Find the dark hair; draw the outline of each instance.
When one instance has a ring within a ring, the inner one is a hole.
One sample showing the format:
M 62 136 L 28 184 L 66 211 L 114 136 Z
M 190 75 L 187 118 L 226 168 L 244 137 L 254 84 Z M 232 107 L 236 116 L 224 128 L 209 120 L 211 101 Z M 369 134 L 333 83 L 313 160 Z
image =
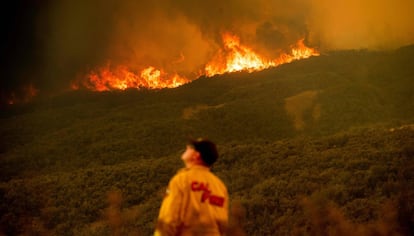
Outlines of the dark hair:
M 201 158 L 206 165 L 211 166 L 215 163 L 218 158 L 218 154 L 217 149 L 215 144 L 207 139 L 199 138 L 200 139 L 190 140 L 188 144 L 193 147 L 196 151 L 200 153 L 201 157 Z

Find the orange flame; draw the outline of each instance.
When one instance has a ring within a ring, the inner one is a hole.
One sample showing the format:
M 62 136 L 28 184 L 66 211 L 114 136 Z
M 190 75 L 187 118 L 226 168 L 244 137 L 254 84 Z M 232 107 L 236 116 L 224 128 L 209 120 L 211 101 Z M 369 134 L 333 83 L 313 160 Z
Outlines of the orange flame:
M 212 76 L 218 74 L 222 74 L 230 72 L 243 71 L 254 72 L 252 71 L 262 70 L 275 65 L 272 61 L 266 60 L 262 57 L 257 54 L 251 49 L 245 46 L 240 44 L 240 39 L 236 36 L 229 33 L 224 33 L 222 37 L 225 48 L 225 50 L 220 50 L 218 54 L 206 65 L 205 70 L 205 74 L 208 76 Z
M 304 45 L 304 39 L 299 40 L 296 44 L 292 46 L 290 52 L 281 54 L 277 59 L 268 59 L 261 56 L 252 49 L 240 43 L 240 39 L 236 36 L 230 33 L 222 34 L 224 46 L 206 65 L 203 71 L 198 76 L 204 75 L 210 77 L 217 74 L 221 74 L 239 71 L 246 71 L 250 72 L 257 71 L 287 63 L 297 60 L 319 55 L 315 49 L 309 48 Z M 72 83 L 72 89 L 78 89 L 82 87 L 95 91 L 122 90 L 129 88 L 148 88 L 152 89 L 163 88 L 172 88 L 177 87 L 189 82 L 190 80 L 175 73 L 170 74 L 160 69 L 150 66 L 142 70 L 138 73 L 133 72 L 127 67 L 121 65 L 114 67 L 108 63 L 106 66 L 92 71 L 82 78 Z M 181 54 L 179 59 L 171 62 L 173 64 L 182 62 L 185 57 Z
M 229 33 L 225 33 L 223 36 L 223 42 L 226 50 L 222 50 L 205 66 L 205 74 L 208 76 L 212 76 L 218 74 L 222 74 L 230 72 L 242 71 L 246 71 L 250 72 L 262 70 L 270 67 L 274 67 L 278 65 L 292 62 L 293 60 L 297 60 L 319 55 L 319 53 L 314 49 L 306 47 L 303 43 L 304 39 L 299 40 L 296 45 L 292 46 L 290 54 L 285 53 L 280 55 L 278 58 L 271 60 L 262 57 L 246 46 L 240 44 L 240 41 L 238 37 Z
M 165 88 L 174 88 L 187 83 L 189 80 L 176 74 L 171 75 L 163 71 L 151 66 L 144 69 L 139 73 L 131 72 L 128 67 L 120 65 L 112 69 L 109 63 L 104 67 L 100 68 L 91 72 L 83 78 L 72 83 L 71 87 L 76 90 L 83 86 L 94 91 L 124 90 L 128 88 L 148 88 L 152 89 Z

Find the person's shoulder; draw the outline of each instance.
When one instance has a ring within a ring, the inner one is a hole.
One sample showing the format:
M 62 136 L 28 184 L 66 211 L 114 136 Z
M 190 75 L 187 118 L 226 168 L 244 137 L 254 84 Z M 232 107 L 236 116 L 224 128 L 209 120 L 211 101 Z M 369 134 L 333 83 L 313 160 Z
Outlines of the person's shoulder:
M 169 185 L 171 186 L 175 186 L 179 188 L 180 189 L 182 189 L 186 187 L 186 183 L 188 179 L 188 172 L 189 172 L 187 168 L 183 168 L 179 170 L 178 170 L 176 174 L 171 178 Z
M 223 188 L 227 189 L 226 185 L 222 179 L 214 173 L 213 172 L 209 172 L 211 173 L 210 175 L 213 180 L 214 178 L 214 181 L 222 186 L 222 188 Z
M 184 176 L 188 175 L 189 169 L 187 168 L 181 168 L 181 170 L 180 168 L 172 178 L 172 180 L 177 180 L 184 177 Z
M 189 169 L 190 168 L 183 168 L 179 169 L 176 173 L 176 177 L 178 175 L 184 175 L 188 173 Z

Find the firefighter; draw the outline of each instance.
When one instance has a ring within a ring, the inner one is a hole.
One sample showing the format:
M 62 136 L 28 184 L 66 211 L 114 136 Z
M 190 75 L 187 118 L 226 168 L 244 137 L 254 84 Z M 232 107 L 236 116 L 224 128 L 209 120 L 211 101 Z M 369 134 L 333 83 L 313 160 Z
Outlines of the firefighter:
M 170 181 L 160 208 L 158 219 L 154 235 L 156 236 L 175 235 L 224 235 L 228 222 L 228 216 L 229 198 L 226 186 L 219 178 L 210 171 L 211 166 L 215 163 L 218 157 L 218 152 L 214 143 L 206 139 L 196 139 L 189 142 L 181 157 L 185 167 L 178 171 Z

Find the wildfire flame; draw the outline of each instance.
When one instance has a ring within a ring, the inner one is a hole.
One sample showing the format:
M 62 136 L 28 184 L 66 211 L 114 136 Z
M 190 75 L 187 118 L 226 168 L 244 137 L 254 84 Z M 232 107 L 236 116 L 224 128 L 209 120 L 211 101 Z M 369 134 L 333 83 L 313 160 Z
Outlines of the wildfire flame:
M 297 60 L 319 55 L 315 49 L 309 48 L 304 45 L 304 39 L 299 40 L 296 44 L 291 47 L 290 53 L 284 53 L 275 59 L 268 59 L 263 57 L 257 53 L 251 48 L 241 44 L 239 37 L 230 33 L 224 33 L 222 36 L 224 48 L 218 51 L 216 55 L 206 65 L 203 71 L 199 75 L 204 75 L 210 77 L 219 74 L 240 71 L 246 71 L 250 72 L 257 71 L 287 63 Z M 139 72 L 133 72 L 128 67 L 120 65 L 113 67 L 108 63 L 105 67 L 99 68 L 92 71 L 88 74 L 72 83 L 72 89 L 78 89 L 82 87 L 95 91 L 124 90 L 128 88 L 148 88 L 152 89 L 163 88 L 174 88 L 192 81 L 175 73 L 171 74 L 151 66 L 149 66 Z M 184 60 L 184 56 L 182 54 L 179 61 Z M 178 63 L 173 61 L 172 63 Z
M 262 70 L 270 67 L 274 67 L 282 64 L 289 63 L 295 60 L 303 59 L 319 55 L 319 54 L 315 49 L 309 48 L 304 45 L 304 39 L 299 40 L 295 45 L 291 47 L 291 54 L 283 53 L 277 59 L 270 60 L 260 56 L 248 47 L 241 44 L 238 37 L 229 33 L 225 33 L 223 36 L 223 41 L 225 50 L 221 50 L 205 67 L 205 74 L 208 76 L 212 76 L 218 74 L 222 74 L 230 72 L 242 71 L 246 71 L 250 72 Z
M 312 56 L 318 56 L 319 54 L 316 50 L 305 46 L 304 39 L 299 40 L 296 44 L 291 46 L 290 52 L 281 54 L 277 59 L 269 59 L 262 56 L 249 47 L 241 44 L 239 37 L 230 33 L 225 33 L 222 35 L 223 45 L 223 49 L 219 50 L 213 58 L 206 64 L 204 68 L 197 76 L 205 76 L 210 77 L 219 74 L 241 71 L 253 72 L 276 66 L 298 60 L 308 58 Z M 71 82 L 71 88 L 75 90 L 84 88 L 95 91 L 124 90 L 130 88 L 147 88 L 151 89 L 170 88 L 177 87 L 189 82 L 193 79 L 189 79 L 176 73 L 170 73 L 152 66 L 148 66 L 139 71 L 134 71 L 123 65 L 112 66 L 109 62 L 107 65 L 93 70 Z M 1 99 L 11 105 L 16 103 L 27 102 L 37 95 L 38 91 L 32 84 L 21 89 L 20 93 L 13 93 L 9 96 Z M 179 59 L 171 61 L 171 65 L 183 62 L 186 59 L 182 53 Z
M 189 80 L 176 74 L 171 75 L 154 67 L 150 66 L 144 69 L 139 73 L 135 73 L 125 66 L 119 65 L 114 68 L 113 69 L 109 63 L 104 67 L 100 68 L 89 73 L 86 78 L 82 78 L 72 83 L 72 89 L 78 89 L 82 86 L 95 91 L 124 90 L 128 88 L 148 88 L 152 89 L 163 88 L 174 88 L 188 82 Z

